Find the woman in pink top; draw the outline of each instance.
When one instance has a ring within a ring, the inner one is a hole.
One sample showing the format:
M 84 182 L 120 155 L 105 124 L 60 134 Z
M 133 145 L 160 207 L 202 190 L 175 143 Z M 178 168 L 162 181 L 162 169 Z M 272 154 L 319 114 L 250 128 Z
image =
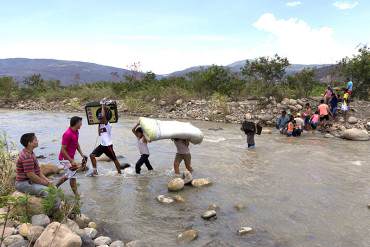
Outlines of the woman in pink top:
M 324 98 L 324 102 L 327 104 L 331 98 L 333 94 L 333 91 L 331 87 L 329 86 L 328 85 L 326 92 L 325 90 Z

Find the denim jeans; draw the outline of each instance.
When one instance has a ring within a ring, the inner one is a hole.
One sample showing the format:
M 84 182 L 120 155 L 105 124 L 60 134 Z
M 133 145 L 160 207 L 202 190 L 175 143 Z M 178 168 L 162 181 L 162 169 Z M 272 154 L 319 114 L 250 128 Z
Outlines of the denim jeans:
M 32 183 L 31 184 L 29 180 L 26 181 L 16 181 L 15 186 L 16 190 L 20 192 L 36 196 L 41 197 L 46 197 L 48 194 L 48 192 L 44 190 L 48 187 L 40 184 Z

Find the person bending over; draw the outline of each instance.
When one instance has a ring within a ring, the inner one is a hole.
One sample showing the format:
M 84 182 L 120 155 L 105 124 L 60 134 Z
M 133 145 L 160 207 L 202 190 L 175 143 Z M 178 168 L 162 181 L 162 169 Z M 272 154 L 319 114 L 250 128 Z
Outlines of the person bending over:
M 112 127 L 108 120 L 107 121 L 106 112 L 107 110 L 105 105 L 103 102 L 101 109 L 102 109 L 100 114 L 98 118 L 100 122 L 98 126 L 98 134 L 100 137 L 100 141 L 101 139 L 100 145 L 96 147 L 90 155 L 91 163 L 92 161 L 93 171 L 92 175 L 98 175 L 97 168 L 97 164 L 96 157 L 100 157 L 103 153 L 104 154 L 111 159 L 114 163 L 118 174 L 121 174 L 121 171 L 120 164 L 117 158 L 113 149 L 112 137 L 111 130 L 112 132 Z
M 133 134 L 136 136 L 137 140 L 137 145 L 140 155 L 141 155 L 135 166 L 136 174 L 140 174 L 142 165 L 145 164 L 148 170 L 153 170 L 153 168 L 150 163 L 149 158 L 150 155 L 148 147 L 148 142 L 143 133 L 143 131 L 141 127 L 139 126 L 139 122 L 132 130 Z
M 179 175 L 180 173 L 179 167 L 181 162 L 183 161 L 185 162 L 185 166 L 188 171 L 192 173 L 193 171 L 191 164 L 191 156 L 189 146 L 189 140 L 179 139 L 175 138 L 177 139 L 173 139 L 175 145 L 177 149 L 177 150 L 174 162 L 174 170 L 176 175 Z

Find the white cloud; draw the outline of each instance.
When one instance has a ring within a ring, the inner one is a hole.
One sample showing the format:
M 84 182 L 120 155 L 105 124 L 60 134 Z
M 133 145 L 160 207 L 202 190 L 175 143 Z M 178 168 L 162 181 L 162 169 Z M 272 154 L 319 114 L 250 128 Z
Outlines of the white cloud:
M 264 45 L 264 49 L 271 52 L 271 54 L 276 53 L 280 55 L 285 56 L 293 63 L 310 63 L 314 64 L 319 63 L 333 63 L 337 61 L 342 57 L 351 53 L 352 49 L 339 44 L 334 39 L 333 34 L 334 32 L 332 28 L 326 27 L 314 28 L 302 20 L 296 18 L 284 19 L 277 19 L 272 13 L 264 13 L 253 25 L 258 29 L 267 32 L 271 34 L 268 41 Z
M 346 1 L 337 1 L 332 4 L 337 8 L 341 10 L 345 10 L 352 9 L 358 5 L 359 3 L 358 1 L 354 1 L 350 2 Z
M 295 7 L 300 5 L 303 3 L 300 1 L 289 1 L 291 2 L 288 2 L 287 1 L 286 6 L 291 7 Z

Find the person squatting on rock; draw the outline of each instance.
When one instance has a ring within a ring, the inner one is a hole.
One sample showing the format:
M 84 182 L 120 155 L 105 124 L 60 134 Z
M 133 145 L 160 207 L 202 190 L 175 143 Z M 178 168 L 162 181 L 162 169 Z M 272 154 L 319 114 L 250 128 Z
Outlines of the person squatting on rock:
M 75 195 L 78 196 L 77 182 L 76 175 L 77 170 L 86 170 L 87 156 L 83 154 L 83 153 L 79 144 L 79 130 L 82 125 L 82 117 L 75 116 L 70 119 L 70 125 L 68 129 L 64 133 L 62 137 L 62 143 L 60 152 L 59 157 L 59 162 L 60 166 L 65 170 L 65 174 L 62 178 L 57 184 L 58 187 L 63 183 L 69 179 L 71 188 Z M 78 164 L 75 160 L 76 151 L 78 151 L 82 158 L 82 163 Z
M 173 141 L 175 145 L 177 150 L 174 162 L 174 170 L 176 175 L 179 175 L 180 173 L 179 167 L 182 161 L 184 161 L 186 169 L 190 172 L 192 173 L 193 171 L 191 164 L 191 156 L 189 146 L 189 140 L 187 140 L 175 138 Z
M 149 158 L 150 154 L 147 143 L 148 143 L 147 139 L 145 137 L 142 129 L 139 125 L 139 124 L 140 123 L 136 124 L 132 130 L 133 134 L 136 136 L 137 140 L 137 145 L 140 155 L 141 155 L 135 166 L 136 174 L 140 174 L 142 165 L 145 164 L 148 170 L 153 170 L 153 168 L 150 163 Z
M 34 133 L 26 133 L 21 136 L 20 142 L 24 148 L 19 154 L 16 164 L 16 178 L 15 187 L 17 191 L 28 194 L 41 197 L 48 197 L 47 186 L 54 186 L 50 180 L 42 173 L 34 151 L 38 146 L 38 139 Z M 59 207 L 60 203 L 60 198 L 57 198 L 55 208 Z

